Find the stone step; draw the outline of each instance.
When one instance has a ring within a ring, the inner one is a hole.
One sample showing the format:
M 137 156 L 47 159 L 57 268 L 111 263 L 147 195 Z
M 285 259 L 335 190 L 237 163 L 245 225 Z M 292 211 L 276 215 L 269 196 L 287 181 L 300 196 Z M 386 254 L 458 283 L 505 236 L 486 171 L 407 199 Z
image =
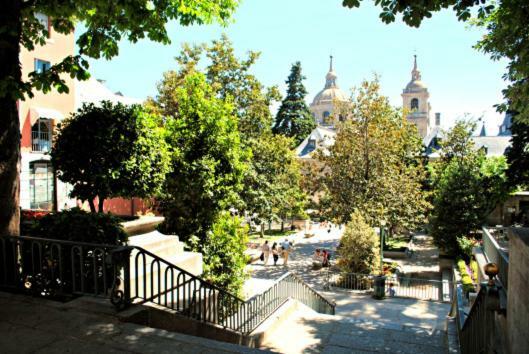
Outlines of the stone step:
M 269 334 L 266 341 L 262 343 L 261 348 L 284 353 L 303 353 L 310 352 L 333 353 L 345 353 L 369 351 L 399 353 L 446 353 L 447 349 L 446 340 L 446 331 L 441 330 L 426 326 L 420 327 L 386 321 L 359 317 L 322 315 L 302 305 L 289 319 L 275 329 L 273 333 Z

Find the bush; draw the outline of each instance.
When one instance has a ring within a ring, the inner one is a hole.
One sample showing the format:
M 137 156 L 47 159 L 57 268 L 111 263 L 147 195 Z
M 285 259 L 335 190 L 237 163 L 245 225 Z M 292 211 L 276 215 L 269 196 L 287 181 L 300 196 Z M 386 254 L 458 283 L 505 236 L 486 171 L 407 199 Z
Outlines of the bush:
M 356 273 L 372 273 L 379 265 L 379 239 L 372 227 L 367 224 L 363 216 L 357 210 L 351 214 L 351 221 L 347 224 L 339 246 L 340 261 L 338 263 L 342 271 Z
M 31 236 L 71 241 L 116 245 L 124 244 L 127 240 L 127 235 L 121 226 L 118 218 L 110 214 L 98 213 L 89 213 L 77 208 L 49 214 L 37 220 L 29 232 Z
M 460 236 L 462 237 L 457 237 L 457 241 L 459 252 L 462 256 L 464 256 L 467 260 L 471 258 L 472 254 L 473 247 L 476 245 L 476 240 L 472 238 L 464 236 Z
M 472 277 L 475 283 L 476 281 L 477 283 L 479 276 L 479 268 L 478 264 L 475 260 L 471 260 L 470 263 L 470 268 L 472 272 Z
M 198 238 L 192 238 L 193 250 L 203 253 L 204 270 L 203 277 L 215 285 L 233 294 L 241 295 L 244 282 L 247 276 L 245 271 L 245 267 L 247 263 L 247 258 L 244 253 L 248 239 L 248 228 L 242 225 L 242 220 L 238 217 L 233 217 L 227 212 L 221 212 L 217 217 L 210 231 L 208 231 L 204 242 L 200 242 Z
M 35 294 L 44 296 L 57 297 L 70 296 L 76 292 L 102 294 L 109 290 L 116 275 L 114 267 L 106 262 L 107 253 L 104 248 L 98 248 L 87 246 L 79 247 L 63 244 L 58 247 L 52 243 L 44 242 L 39 248 L 29 241 L 21 244 L 22 274 L 21 281 L 26 283 L 26 287 Z M 35 221 L 28 233 L 33 237 L 98 244 L 117 245 L 125 244 L 128 236 L 121 227 L 118 219 L 111 215 L 99 213 L 89 213 L 75 208 L 70 210 L 47 215 Z

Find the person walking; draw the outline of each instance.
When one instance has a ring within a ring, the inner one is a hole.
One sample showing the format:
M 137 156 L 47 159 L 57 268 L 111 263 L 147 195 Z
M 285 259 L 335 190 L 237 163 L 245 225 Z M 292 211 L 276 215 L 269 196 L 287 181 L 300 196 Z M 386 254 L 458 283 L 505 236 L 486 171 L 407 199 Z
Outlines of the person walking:
M 279 258 L 279 250 L 276 242 L 274 242 L 272 246 L 272 252 L 274 264 L 274 266 L 277 265 L 277 262 Z
M 282 264 L 286 266 L 288 262 L 289 252 L 290 254 L 290 248 L 291 246 L 287 238 L 281 245 L 283 252 L 284 263 Z
M 261 249 L 262 252 L 264 257 L 263 261 L 264 263 L 262 264 L 266 265 L 268 261 L 270 253 L 270 247 L 268 244 L 268 240 L 266 240 L 262 246 Z

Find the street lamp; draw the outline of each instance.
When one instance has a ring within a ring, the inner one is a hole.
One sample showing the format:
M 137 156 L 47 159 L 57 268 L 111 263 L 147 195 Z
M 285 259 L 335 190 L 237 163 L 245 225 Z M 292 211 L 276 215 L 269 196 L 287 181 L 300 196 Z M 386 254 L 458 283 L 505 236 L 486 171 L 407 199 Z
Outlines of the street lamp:
M 380 223 L 381 227 L 380 228 L 380 264 L 381 274 L 385 273 L 384 272 L 383 265 L 383 256 L 384 238 L 384 233 L 386 222 L 387 221 L 383 220 Z

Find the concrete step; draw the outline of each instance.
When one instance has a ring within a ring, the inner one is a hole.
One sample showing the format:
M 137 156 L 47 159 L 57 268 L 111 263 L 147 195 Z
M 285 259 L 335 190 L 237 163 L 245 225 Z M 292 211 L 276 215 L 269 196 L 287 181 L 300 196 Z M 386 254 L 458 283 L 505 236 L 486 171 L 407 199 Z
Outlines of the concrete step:
M 308 352 L 321 353 L 379 352 L 398 353 L 425 353 L 432 354 L 436 353 L 443 354 L 447 352 L 446 331 L 427 327 L 418 327 L 381 320 L 365 319 L 357 316 L 351 317 L 325 315 L 314 312 L 302 304 L 291 316 L 266 337 L 259 348 L 285 353 L 304 353 Z

